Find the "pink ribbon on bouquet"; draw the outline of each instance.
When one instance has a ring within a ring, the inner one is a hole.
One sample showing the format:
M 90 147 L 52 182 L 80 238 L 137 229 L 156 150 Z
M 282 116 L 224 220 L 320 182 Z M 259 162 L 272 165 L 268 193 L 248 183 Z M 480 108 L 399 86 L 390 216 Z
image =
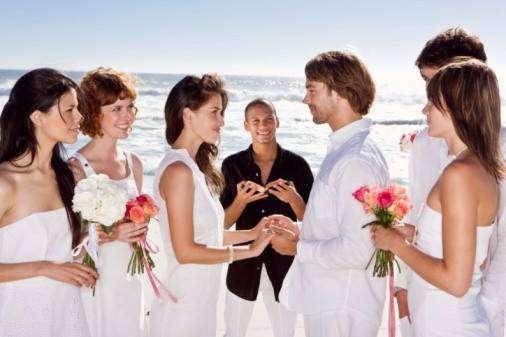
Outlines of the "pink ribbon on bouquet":
M 388 284 L 389 282 L 389 306 L 388 329 L 388 333 L 389 337 L 395 337 L 396 333 L 395 321 L 395 317 L 394 294 L 394 277 L 393 262 L 389 260 L 389 270 L 390 268 Z
M 175 303 L 177 303 L 177 299 L 173 293 L 159 280 L 153 272 L 149 264 L 145 254 L 143 254 L 144 265 L 146 269 L 146 273 L 153 289 L 159 301 L 163 302 L 161 295 L 161 292 L 164 292 L 167 297 L 171 299 Z M 155 254 L 159 252 L 159 248 L 144 237 L 137 242 L 140 245 L 143 252 L 146 250 L 150 253 Z

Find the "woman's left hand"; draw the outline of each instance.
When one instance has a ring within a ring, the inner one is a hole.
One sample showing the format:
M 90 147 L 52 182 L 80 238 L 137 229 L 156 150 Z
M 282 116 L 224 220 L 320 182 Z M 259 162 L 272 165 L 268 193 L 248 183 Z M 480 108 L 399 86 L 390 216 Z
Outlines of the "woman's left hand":
M 403 241 L 404 239 L 401 234 L 397 231 L 393 229 L 387 229 L 379 225 L 375 224 L 372 225 L 370 230 L 371 234 L 371 238 L 374 246 L 379 249 L 385 250 L 392 251 L 395 246 L 397 242 Z

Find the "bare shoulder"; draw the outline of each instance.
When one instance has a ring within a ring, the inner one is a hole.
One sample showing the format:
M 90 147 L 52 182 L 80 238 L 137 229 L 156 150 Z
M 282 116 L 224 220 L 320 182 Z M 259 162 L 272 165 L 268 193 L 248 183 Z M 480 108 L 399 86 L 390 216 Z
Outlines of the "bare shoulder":
M 177 162 L 172 163 L 165 168 L 161 176 L 160 180 L 159 187 L 162 197 L 165 195 L 164 191 L 170 190 L 172 195 L 186 195 L 188 192 L 193 191 L 193 174 L 191 170 L 187 165 L 180 161 L 175 161 Z
M 193 181 L 192 172 L 190 168 L 186 164 L 181 161 L 176 161 L 167 166 L 163 172 L 161 179 L 161 181 L 165 182 L 169 182 L 169 181 L 174 183 L 179 182 L 184 182 Z
M 466 159 L 462 160 L 456 160 L 446 167 L 441 176 L 440 181 L 442 191 L 450 191 L 454 193 L 475 193 L 482 190 L 490 182 L 492 188 L 495 184 L 495 180 L 476 160 L 470 159 Z
M 72 157 L 68 159 L 68 164 L 73 174 L 76 181 L 79 181 L 87 177 L 86 176 L 86 175 L 80 161 L 77 159 L 73 157 Z

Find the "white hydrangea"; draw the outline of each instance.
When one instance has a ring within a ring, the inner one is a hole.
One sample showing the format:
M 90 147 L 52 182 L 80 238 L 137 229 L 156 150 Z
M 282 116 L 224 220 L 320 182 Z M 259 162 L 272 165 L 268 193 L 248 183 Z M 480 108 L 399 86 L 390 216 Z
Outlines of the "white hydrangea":
M 106 175 L 102 174 L 92 175 L 87 178 L 80 181 L 76 186 L 73 201 L 73 211 L 80 212 L 83 219 L 92 222 L 96 222 L 106 226 L 112 226 L 114 223 L 123 218 L 125 211 L 128 198 L 126 191 L 120 188 Z

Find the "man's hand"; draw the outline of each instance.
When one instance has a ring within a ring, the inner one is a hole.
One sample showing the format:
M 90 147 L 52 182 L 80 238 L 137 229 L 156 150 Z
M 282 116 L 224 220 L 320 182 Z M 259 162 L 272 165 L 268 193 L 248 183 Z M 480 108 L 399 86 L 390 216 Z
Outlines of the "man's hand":
M 254 182 L 250 181 L 240 181 L 236 187 L 237 191 L 236 200 L 240 205 L 245 206 L 250 203 L 258 200 L 266 198 L 268 196 L 265 192 L 266 189 L 262 186 Z
M 274 215 L 269 218 L 268 227 L 272 232 L 276 234 L 271 240 L 271 245 L 275 251 L 282 255 L 294 256 L 297 252 L 297 243 L 299 239 L 299 229 L 297 225 L 293 223 L 291 219 L 285 216 L 279 215 Z
M 283 202 L 288 203 L 292 205 L 298 201 L 303 201 L 302 197 L 298 193 L 293 182 L 286 180 L 280 178 L 267 184 L 266 187 L 268 193 L 273 195 Z

